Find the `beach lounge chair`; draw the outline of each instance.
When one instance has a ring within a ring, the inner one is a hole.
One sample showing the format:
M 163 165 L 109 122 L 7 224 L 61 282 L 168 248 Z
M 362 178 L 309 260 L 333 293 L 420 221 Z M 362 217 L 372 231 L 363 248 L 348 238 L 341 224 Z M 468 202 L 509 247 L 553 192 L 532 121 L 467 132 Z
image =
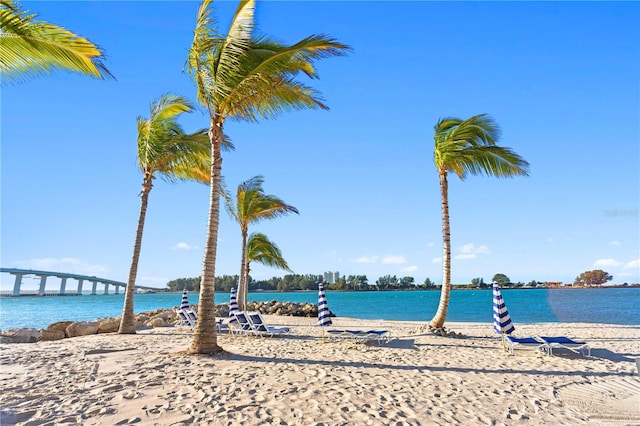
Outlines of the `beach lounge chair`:
M 280 327 L 270 326 L 266 324 L 260 312 L 248 312 L 247 316 L 253 332 L 256 335 L 272 337 L 276 335 L 280 335 L 285 333 L 289 333 L 290 329 L 286 327 Z
M 550 349 L 548 345 L 544 342 L 537 339 L 533 337 L 524 337 L 518 338 L 513 336 L 507 335 L 503 335 L 503 342 L 507 351 L 510 355 L 514 355 L 514 349 L 524 349 L 535 350 L 540 351 L 547 355 L 550 355 Z
M 178 324 L 182 327 L 191 327 L 190 321 L 189 320 L 185 312 L 181 309 L 177 309 L 176 312 L 177 315 L 180 320 L 180 324 Z
M 375 341 L 379 344 L 390 341 L 390 332 L 386 330 L 327 330 L 328 335 L 330 340 L 352 340 L 359 343 L 364 343 L 368 341 Z
M 366 331 L 367 339 L 370 340 L 374 340 L 378 342 L 378 344 L 386 343 L 389 342 L 390 338 L 390 332 L 387 330 L 368 330 Z
M 194 312 L 189 309 L 177 309 L 176 312 L 178 316 L 181 321 L 181 326 L 185 327 L 194 328 L 196 324 L 196 316 L 195 312 Z
M 566 349 L 579 354 L 583 356 L 590 356 L 591 347 L 585 342 L 578 342 L 564 336 L 550 337 L 544 336 L 540 336 L 540 340 L 545 343 L 548 347 L 548 354 L 553 356 L 553 349 Z
M 252 331 L 252 326 L 247 316 L 246 312 L 235 312 L 231 314 L 233 315 L 235 322 L 231 323 L 231 333 L 235 335 L 241 335 L 252 334 L 253 330 Z

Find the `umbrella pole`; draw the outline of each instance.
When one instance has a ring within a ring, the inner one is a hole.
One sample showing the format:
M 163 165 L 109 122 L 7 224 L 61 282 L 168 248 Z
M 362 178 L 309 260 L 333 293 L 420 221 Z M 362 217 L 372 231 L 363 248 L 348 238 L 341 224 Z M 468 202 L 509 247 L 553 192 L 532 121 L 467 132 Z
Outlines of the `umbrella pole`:
M 323 326 L 322 328 L 322 341 L 324 344 L 325 340 L 325 331 Z
M 505 336 L 503 332 L 502 334 L 502 341 L 503 351 L 506 353 L 507 352 L 505 342 Z

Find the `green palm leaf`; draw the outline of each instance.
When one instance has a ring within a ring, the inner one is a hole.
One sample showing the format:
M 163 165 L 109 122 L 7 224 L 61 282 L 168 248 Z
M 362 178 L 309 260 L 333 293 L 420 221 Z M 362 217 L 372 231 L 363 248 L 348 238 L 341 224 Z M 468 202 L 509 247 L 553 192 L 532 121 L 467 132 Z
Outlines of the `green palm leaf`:
M 249 237 L 247 243 L 247 265 L 251 262 L 257 262 L 270 267 L 281 269 L 292 272 L 282 255 L 281 251 L 278 246 L 267 238 L 267 236 L 261 233 L 252 233 Z
M 5 80 L 14 83 L 53 72 L 59 69 L 81 73 L 101 79 L 108 77 L 114 78 L 104 64 L 104 55 L 100 48 L 88 40 L 59 26 L 36 19 L 37 15 L 21 10 L 19 4 L 11 0 L 2 0 L 0 4 L 0 70 Z

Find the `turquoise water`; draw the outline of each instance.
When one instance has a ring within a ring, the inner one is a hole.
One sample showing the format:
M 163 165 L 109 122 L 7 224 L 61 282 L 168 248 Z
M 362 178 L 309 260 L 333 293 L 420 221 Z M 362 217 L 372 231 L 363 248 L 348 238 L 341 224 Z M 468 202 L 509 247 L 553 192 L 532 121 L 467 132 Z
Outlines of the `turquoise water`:
M 617 288 L 613 289 L 556 289 L 502 290 L 502 294 L 512 319 L 516 323 L 561 322 L 585 322 L 636 325 L 640 325 L 640 288 Z M 0 298 L 0 329 L 27 327 L 42 328 L 53 322 L 69 320 L 78 321 L 117 316 L 121 314 L 125 295 L 100 295 Z M 371 319 L 429 321 L 436 311 L 440 295 L 439 291 L 407 291 L 373 292 L 327 292 L 327 300 L 330 310 L 338 316 Z M 492 290 L 457 290 L 452 292 L 447 321 L 481 322 L 492 323 Z M 181 294 L 175 293 L 156 294 L 139 294 L 135 296 L 135 311 L 140 312 L 180 306 Z M 280 301 L 317 303 L 317 292 L 262 293 L 258 292 L 249 294 L 249 301 Z M 215 303 L 229 303 L 229 294 L 218 292 Z M 188 296 L 191 304 L 197 304 L 198 294 L 193 293 Z

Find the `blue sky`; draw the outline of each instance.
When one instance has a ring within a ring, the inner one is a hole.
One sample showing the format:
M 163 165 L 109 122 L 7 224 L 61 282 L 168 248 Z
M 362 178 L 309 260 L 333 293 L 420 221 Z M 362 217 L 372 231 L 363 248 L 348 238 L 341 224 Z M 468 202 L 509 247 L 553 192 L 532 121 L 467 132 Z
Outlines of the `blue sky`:
M 531 163 L 530 178 L 501 179 L 471 176 L 464 181 L 450 177 L 453 283 L 468 283 L 476 276 L 489 282 L 495 273 L 504 273 L 514 281 L 572 281 L 580 272 L 603 268 L 618 282 L 640 282 L 640 31 L 640 3 L 624 2 L 261 2 L 256 13 L 259 31 L 292 43 L 313 33 L 327 33 L 354 48 L 349 56 L 318 61 L 320 80 L 307 82 L 319 90 L 332 110 L 292 112 L 258 124 L 227 122 L 225 129 L 238 149 L 224 155 L 223 174 L 230 189 L 254 175 L 264 175 L 264 189 L 298 208 L 300 213 L 249 228 L 267 234 L 280 248 L 296 274 L 320 274 L 325 271 L 367 275 L 371 283 L 386 274 L 442 281 L 442 246 L 439 185 L 433 162 L 433 126 L 441 116 L 467 117 L 488 112 L 502 127 L 501 145 L 510 147 Z M 150 103 L 168 91 L 195 99 L 194 85 L 182 70 L 195 23 L 198 2 L 22 2 L 42 19 L 64 26 L 100 45 L 107 53 L 107 66 L 118 80 L 104 81 L 61 73 L 2 87 L 1 146 L 1 267 L 28 268 L 93 275 L 120 281 L 127 280 L 138 216 L 141 176 L 136 163 L 136 116 L 148 117 Z M 158 179 L 151 191 L 137 284 L 164 287 L 168 280 L 201 275 L 208 208 L 208 187 L 192 183 L 169 184 Z M 221 216 L 216 275 L 239 273 L 240 229 L 224 211 Z M 187 132 L 208 126 L 207 116 L 198 111 L 179 119 Z M 237 2 L 218 2 L 216 17 L 224 31 Z M 252 265 L 255 280 L 284 275 L 281 271 Z M 2 289 L 10 289 L 14 277 L 1 273 Z M 25 285 L 35 287 L 36 281 L 25 278 Z

